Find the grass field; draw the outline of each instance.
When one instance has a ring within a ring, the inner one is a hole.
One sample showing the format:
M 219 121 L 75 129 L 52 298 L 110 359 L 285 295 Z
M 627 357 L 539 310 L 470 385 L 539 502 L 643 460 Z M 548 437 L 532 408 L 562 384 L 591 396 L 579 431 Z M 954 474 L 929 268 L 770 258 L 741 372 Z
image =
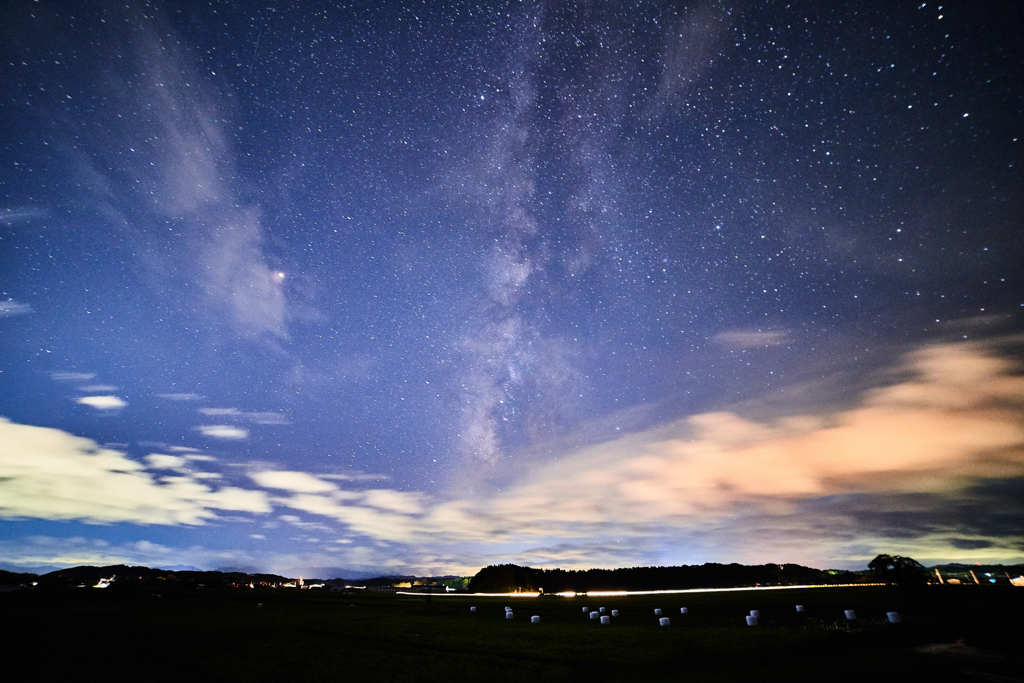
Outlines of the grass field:
M 281 591 L 186 595 L 177 597 L 125 596 L 96 590 L 48 594 L 23 592 L 0 595 L 7 669 L 26 672 L 3 680 L 16 681 L 589 681 L 621 680 L 640 681 L 818 681 L 939 680 L 1024 681 L 1018 619 L 1024 612 L 1024 590 L 966 586 L 931 587 L 909 594 L 886 588 L 845 588 L 572 599 L 552 597 L 524 599 Z M 580 612 L 582 606 L 619 609 L 622 614 L 606 627 L 589 620 Z M 761 626 L 748 628 L 742 617 L 753 607 L 761 611 Z M 884 611 L 899 610 L 905 618 L 901 626 L 886 624 Z M 660 629 L 652 610 L 660 606 L 673 625 Z M 841 610 L 853 608 L 860 618 L 852 625 L 846 624 Z M 504 605 L 514 608 L 514 620 L 504 619 Z M 797 602 L 807 606 L 802 618 L 793 609 Z M 541 615 L 541 624 L 529 624 L 530 615 Z M 689 608 L 688 616 L 678 614 L 683 604 Z

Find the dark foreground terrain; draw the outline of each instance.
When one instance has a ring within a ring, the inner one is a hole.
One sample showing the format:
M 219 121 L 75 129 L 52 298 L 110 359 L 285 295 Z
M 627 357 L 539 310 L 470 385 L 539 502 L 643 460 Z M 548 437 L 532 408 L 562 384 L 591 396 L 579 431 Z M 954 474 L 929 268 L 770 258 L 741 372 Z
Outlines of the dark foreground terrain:
M 894 589 L 865 587 L 600 598 L 486 598 L 274 590 L 164 596 L 120 594 L 91 588 L 67 592 L 22 591 L 0 595 L 6 672 L 20 672 L 9 681 L 603 681 L 607 680 L 764 681 L 1024 681 L 1020 620 L 1024 618 L 1024 590 L 1014 588 L 933 586 L 906 593 Z M 601 626 L 580 614 L 582 606 L 621 610 L 611 625 Z M 761 611 L 761 626 L 748 628 L 743 617 L 752 607 Z M 886 610 L 900 610 L 905 622 L 897 627 L 885 622 Z M 659 629 L 652 609 L 660 606 L 673 625 Z M 841 610 L 856 609 L 858 621 L 847 625 Z M 514 620 L 504 619 L 505 604 L 514 608 Z M 794 603 L 806 605 L 805 617 L 796 614 Z M 541 624 L 529 624 L 530 615 L 541 615 Z

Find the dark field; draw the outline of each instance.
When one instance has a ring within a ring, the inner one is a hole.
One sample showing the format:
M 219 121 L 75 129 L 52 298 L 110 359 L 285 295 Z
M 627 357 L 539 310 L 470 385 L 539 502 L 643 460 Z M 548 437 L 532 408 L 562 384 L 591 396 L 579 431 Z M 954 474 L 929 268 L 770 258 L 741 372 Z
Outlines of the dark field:
M 522 599 L 278 591 L 171 596 L 129 596 L 95 590 L 51 594 L 23 592 L 0 595 L 6 671 L 21 671 L 8 681 L 503 681 L 674 680 L 697 681 L 824 681 L 933 680 L 1024 681 L 1019 619 L 1024 615 L 1024 589 L 965 587 L 930 587 L 910 593 L 884 588 L 848 588 L 575 599 L 554 598 Z M 580 614 L 582 605 L 621 610 L 610 626 L 601 626 Z M 742 618 L 752 608 L 761 609 L 761 626 L 749 629 Z M 899 610 L 905 619 L 899 627 L 884 623 L 886 610 Z M 673 623 L 660 629 L 651 610 L 660 606 Z M 856 609 L 859 620 L 847 626 L 841 610 Z M 504 605 L 513 606 L 515 620 L 504 620 Z M 799 618 L 793 604 L 806 604 L 806 616 Z M 528 623 L 534 613 L 543 617 L 540 625 Z M 689 607 L 688 617 L 678 614 L 682 605 Z

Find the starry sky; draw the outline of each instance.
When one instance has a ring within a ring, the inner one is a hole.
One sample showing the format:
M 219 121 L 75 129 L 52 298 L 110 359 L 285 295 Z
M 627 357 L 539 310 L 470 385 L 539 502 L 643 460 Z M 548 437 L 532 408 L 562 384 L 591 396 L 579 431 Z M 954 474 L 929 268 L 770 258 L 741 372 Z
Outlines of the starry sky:
M 238 568 L 317 576 L 466 573 L 495 562 L 570 568 L 741 561 L 861 568 L 880 551 L 928 562 L 1024 561 L 1024 313 L 1021 151 L 1022 10 L 992 3 L 876 2 L 482 2 L 213 2 L 6 3 L 0 27 L 0 567 L 25 570 L 123 562 L 170 568 Z

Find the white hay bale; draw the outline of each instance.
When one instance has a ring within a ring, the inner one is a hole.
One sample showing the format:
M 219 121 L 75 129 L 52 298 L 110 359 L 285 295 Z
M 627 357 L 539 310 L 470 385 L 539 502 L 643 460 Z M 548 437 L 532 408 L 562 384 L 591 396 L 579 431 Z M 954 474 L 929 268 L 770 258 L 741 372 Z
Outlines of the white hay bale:
M 661 616 L 662 614 L 662 609 L 660 608 L 655 608 L 653 611 L 655 616 Z
M 583 606 L 581 609 L 581 612 L 585 614 L 586 614 L 589 612 L 589 608 L 587 606 Z
M 605 614 L 606 612 L 606 608 L 602 606 L 603 607 L 599 607 L 599 613 L 601 614 Z
M 844 616 L 847 621 L 851 621 L 856 620 L 856 615 L 855 610 L 851 609 L 846 609 L 848 610 L 844 610 Z
M 679 612 L 681 613 L 680 614 L 684 615 L 688 614 L 688 608 L 686 607 L 680 607 Z
M 670 626 L 670 619 L 667 617 L 660 617 L 658 621 L 660 627 L 666 627 Z
M 615 609 L 611 610 L 611 616 L 614 617 L 618 617 L 619 615 L 619 611 L 618 609 Z
M 589 614 L 589 619 L 592 620 L 596 620 L 600 617 L 599 612 L 595 611 L 591 611 Z
M 510 610 L 505 612 L 505 619 L 508 620 L 512 620 L 514 617 L 514 613 Z
M 802 613 L 806 610 L 803 604 L 798 604 L 796 605 L 795 606 L 795 611 L 798 613 Z
M 469 609 L 470 613 L 476 613 L 477 611 L 477 607 L 475 606 L 470 606 Z
M 902 618 L 899 612 L 894 611 L 886 612 L 887 622 L 893 624 L 898 624 L 902 622 Z
M 751 627 L 759 625 L 759 616 L 755 615 L 748 615 L 745 617 L 746 625 Z
M 610 616 L 605 615 L 600 617 L 600 622 L 603 626 L 604 625 L 610 624 L 611 620 Z
M 530 621 L 533 625 L 534 624 L 540 623 L 540 616 L 538 615 L 535 615 L 531 616 Z
M 755 618 L 759 618 L 760 614 L 759 610 L 755 609 L 753 609 L 749 611 L 749 615 L 755 617 Z

